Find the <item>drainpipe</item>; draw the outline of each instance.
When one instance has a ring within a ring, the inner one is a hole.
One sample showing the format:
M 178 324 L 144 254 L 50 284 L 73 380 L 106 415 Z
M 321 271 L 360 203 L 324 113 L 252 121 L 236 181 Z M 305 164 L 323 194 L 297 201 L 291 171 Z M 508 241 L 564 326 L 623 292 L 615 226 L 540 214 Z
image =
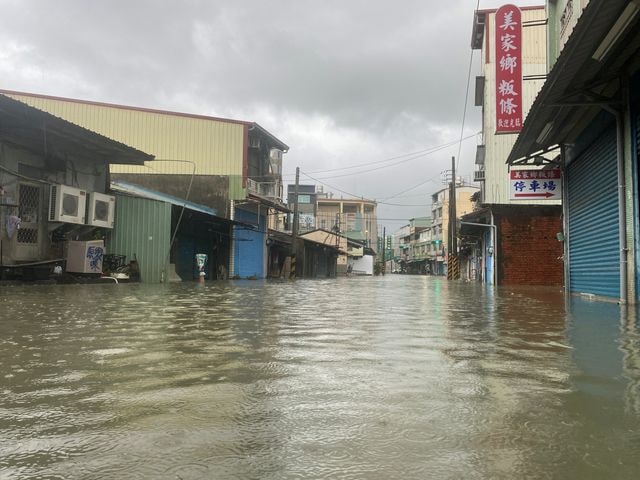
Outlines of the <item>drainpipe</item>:
M 490 226 L 492 230 L 493 237 L 492 241 L 493 247 L 493 267 L 492 271 L 493 277 L 493 285 L 497 287 L 498 274 L 497 276 L 498 258 L 498 250 L 497 239 L 498 241 L 497 232 L 497 226 L 495 225 L 495 221 L 493 211 L 491 214 L 491 222 Z
M 620 79 L 621 85 L 620 86 L 622 101 L 617 107 L 605 106 L 602 108 L 614 115 L 616 120 L 616 139 L 617 161 L 618 203 L 619 242 L 620 244 L 620 253 L 619 257 L 620 269 L 619 275 L 620 287 L 620 292 L 619 303 L 625 306 L 628 302 L 628 280 L 627 275 L 628 269 L 627 252 L 628 254 L 626 234 L 627 230 L 626 213 L 626 195 L 624 149 L 624 115 L 626 107 L 628 104 L 628 83 L 626 79 Z
M 628 268 L 627 255 L 628 251 L 626 237 L 627 226 L 626 219 L 626 190 L 624 168 L 624 116 L 622 108 L 616 112 L 617 148 L 617 169 L 619 217 L 620 258 L 620 304 L 626 305 L 628 301 L 628 283 L 627 274 Z M 626 83 L 622 89 L 626 94 Z
M 235 274 L 235 239 L 235 229 L 233 225 L 231 225 L 230 249 L 229 268 L 229 273 L 228 275 L 231 279 Z M 235 220 L 235 201 L 231 199 L 230 204 L 230 220 Z
M 570 267 L 569 258 L 570 245 L 569 230 L 568 199 L 568 188 L 566 148 L 566 145 L 561 145 L 562 188 L 562 210 L 563 220 L 562 224 L 564 239 L 563 251 L 564 259 L 564 270 L 565 294 L 568 298 L 570 294 Z

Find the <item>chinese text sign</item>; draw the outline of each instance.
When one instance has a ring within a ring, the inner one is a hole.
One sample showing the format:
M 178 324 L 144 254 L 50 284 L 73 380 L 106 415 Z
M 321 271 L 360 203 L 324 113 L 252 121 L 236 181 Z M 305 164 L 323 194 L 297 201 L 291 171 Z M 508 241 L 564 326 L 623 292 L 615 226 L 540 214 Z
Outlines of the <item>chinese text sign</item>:
M 560 169 L 550 169 L 548 170 L 512 170 L 510 173 L 510 199 L 515 200 L 560 200 L 562 197 L 562 182 Z
M 522 102 L 522 31 L 521 12 L 519 8 L 513 5 L 504 5 L 497 10 L 496 15 L 495 41 L 496 51 L 496 133 L 518 133 L 522 127 Z

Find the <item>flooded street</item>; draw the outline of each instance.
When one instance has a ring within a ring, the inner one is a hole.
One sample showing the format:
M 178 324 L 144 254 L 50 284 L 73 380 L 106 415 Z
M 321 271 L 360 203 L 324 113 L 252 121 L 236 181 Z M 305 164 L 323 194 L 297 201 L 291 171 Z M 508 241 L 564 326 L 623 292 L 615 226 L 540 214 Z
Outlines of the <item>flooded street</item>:
M 499 478 L 637 478 L 640 467 L 640 328 L 635 314 L 621 315 L 618 305 L 565 299 L 559 289 L 494 289 L 476 284 L 453 283 L 437 277 L 389 275 L 385 277 L 286 282 L 223 282 L 206 284 L 1 287 L 0 294 L 0 478 L 159 479 L 234 479 L 331 478 L 350 479 Z

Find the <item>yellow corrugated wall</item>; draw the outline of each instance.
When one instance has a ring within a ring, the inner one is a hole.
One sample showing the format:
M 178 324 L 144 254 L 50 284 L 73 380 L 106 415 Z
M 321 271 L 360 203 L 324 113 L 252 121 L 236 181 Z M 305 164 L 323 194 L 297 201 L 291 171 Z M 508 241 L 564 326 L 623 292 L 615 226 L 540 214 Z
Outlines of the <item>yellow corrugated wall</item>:
M 244 124 L 229 122 L 213 119 L 199 118 L 166 113 L 151 112 L 105 105 L 98 105 L 60 99 L 43 98 L 34 96 L 10 94 L 11 97 L 125 144 L 154 155 L 156 159 L 169 160 L 187 160 L 196 163 L 196 175 L 223 175 L 242 176 L 244 137 Z M 113 165 L 111 171 L 115 173 L 146 173 L 191 174 L 193 167 L 189 163 L 164 162 L 147 162 L 147 166 L 141 167 L 122 165 Z

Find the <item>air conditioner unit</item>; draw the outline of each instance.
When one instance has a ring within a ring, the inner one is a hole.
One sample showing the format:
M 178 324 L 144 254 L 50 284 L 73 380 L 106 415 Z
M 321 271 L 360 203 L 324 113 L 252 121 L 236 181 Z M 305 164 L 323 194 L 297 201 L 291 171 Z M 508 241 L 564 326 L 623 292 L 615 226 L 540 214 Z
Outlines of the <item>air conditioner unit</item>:
M 88 196 L 87 221 L 86 223 L 89 225 L 107 228 L 113 228 L 114 222 L 115 198 L 116 197 L 96 192 L 90 192 Z
M 282 163 L 283 151 L 276 148 L 271 148 L 269 156 L 272 170 L 272 174 L 277 175 L 281 175 L 282 171 Z
M 255 136 L 250 136 L 249 139 L 249 147 L 252 148 L 259 149 L 260 147 L 260 138 Z
M 80 224 L 85 224 L 86 196 L 86 191 L 76 188 L 64 185 L 51 185 L 50 191 L 49 204 L 49 221 L 54 222 L 62 222 Z
M 270 159 L 273 161 L 280 162 L 282 161 L 283 151 L 279 149 L 273 147 L 270 151 Z

